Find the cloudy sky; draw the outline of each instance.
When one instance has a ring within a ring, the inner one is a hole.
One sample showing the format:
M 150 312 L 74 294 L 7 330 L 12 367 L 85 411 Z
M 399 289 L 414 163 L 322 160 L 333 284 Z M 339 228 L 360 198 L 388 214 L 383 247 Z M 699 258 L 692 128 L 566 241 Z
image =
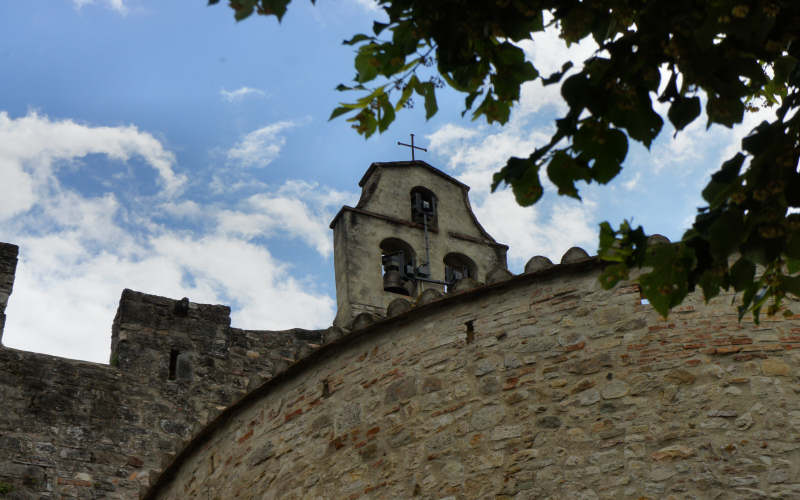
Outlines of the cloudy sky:
M 438 116 L 426 122 L 422 106 L 403 112 L 388 132 L 364 141 L 342 119 L 327 121 L 332 108 L 349 97 L 333 90 L 353 77 L 352 50 L 340 41 L 370 28 L 380 14 L 369 0 L 318 0 L 316 5 L 296 0 L 280 26 L 274 19 L 255 18 L 236 25 L 227 6 L 206 7 L 205 1 L 169 2 L 150 0 L 54 0 L 46 2 L 1 2 L 0 7 L 0 240 L 20 245 L 20 260 L 3 339 L 5 346 L 107 363 L 111 323 L 123 288 L 200 302 L 230 304 L 234 327 L 266 329 L 327 327 L 335 314 L 331 233 L 327 226 L 341 205 L 357 202 L 357 182 L 372 161 L 408 160 L 408 151 L 395 145 L 413 132 L 429 152 L 420 157 L 472 186 L 471 201 L 480 221 L 497 240 L 510 245 L 510 268 L 518 273 L 531 255 L 546 255 L 555 261 L 574 244 L 595 251 L 598 222 L 632 219 L 649 230 L 677 239 L 693 218 L 707 177 L 735 147 L 743 132 L 714 127 L 708 134 L 700 121 L 673 139 L 668 126 L 651 151 L 632 147 L 623 173 L 608 186 L 582 188 L 583 203 L 548 194 L 535 208 L 518 208 L 508 190 L 489 195 L 490 178 L 510 154 L 527 155 L 553 132 L 552 120 L 564 109 L 556 88 L 530 84 L 505 128 L 460 118 L 462 96 L 443 94 Z M 545 34 L 523 47 L 544 75 L 560 66 L 566 56 L 584 59 L 594 49 L 587 45 L 566 49 L 553 35 Z

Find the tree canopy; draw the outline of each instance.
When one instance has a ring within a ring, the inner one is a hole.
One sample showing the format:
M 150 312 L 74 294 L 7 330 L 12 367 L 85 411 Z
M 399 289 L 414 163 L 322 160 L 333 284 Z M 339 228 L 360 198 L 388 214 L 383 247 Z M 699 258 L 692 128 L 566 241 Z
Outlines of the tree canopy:
M 780 312 L 786 293 L 800 298 L 800 112 L 800 2 L 794 0 L 442 0 L 376 0 L 389 22 L 375 22 L 372 33 L 357 34 L 343 43 L 356 47 L 354 82 L 336 87 L 357 97 L 333 110 L 331 119 L 344 114 L 359 134 L 366 136 L 385 131 L 415 94 L 423 100 L 427 119 L 437 112 L 436 89 L 447 86 L 465 95 L 464 114 L 504 125 L 524 83 L 539 80 L 545 85 L 558 85 L 569 110 L 555 122 L 555 132 L 546 144 L 537 145 L 527 158 L 513 157 L 494 175 L 492 189 L 508 184 L 521 206 L 536 203 L 544 193 L 540 177 L 544 172 L 562 195 L 579 198 L 578 182 L 606 184 L 620 173 L 631 140 L 649 147 L 663 129 L 666 118 L 678 132 L 705 114 L 707 128 L 715 124 L 730 127 L 743 121 L 744 114 L 766 106 L 775 110 L 774 119 L 759 124 L 741 143 L 741 150 L 721 165 L 701 194 L 708 205 L 699 209 L 693 225 L 678 242 L 663 245 L 626 221 L 616 229 L 606 222 L 600 225 L 599 255 L 610 262 L 600 279 L 607 288 L 628 277 L 630 268 L 644 268 L 638 279 L 644 296 L 662 316 L 699 286 L 707 300 L 726 290 L 741 292 L 738 315 Z M 546 29 L 554 29 L 568 45 L 592 36 L 599 49 L 585 61 L 564 61 L 561 71 L 543 76 L 517 44 Z M 229 0 L 237 21 L 256 13 L 283 17 L 290 0 Z M 665 105 L 666 117 L 654 109 L 654 99 Z M 431 77 L 423 77 L 425 67 L 436 69 Z

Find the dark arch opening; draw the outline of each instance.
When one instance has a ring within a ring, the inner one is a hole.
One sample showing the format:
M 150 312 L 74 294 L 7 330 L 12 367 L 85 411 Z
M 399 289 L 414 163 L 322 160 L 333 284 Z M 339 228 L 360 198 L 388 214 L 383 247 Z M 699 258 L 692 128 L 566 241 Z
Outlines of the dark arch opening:
M 428 189 L 421 186 L 413 187 L 410 193 L 411 201 L 411 221 L 420 224 L 424 224 L 427 216 L 427 224 L 429 228 L 436 228 L 438 219 L 437 199 L 434 193 Z
M 468 257 L 459 253 L 449 253 L 444 257 L 445 273 L 445 282 L 452 283 L 463 278 L 468 278 L 477 279 L 477 265 Z
M 413 274 L 415 263 L 415 253 L 411 246 L 402 240 L 395 238 L 386 238 L 380 244 L 383 282 L 384 290 L 390 292 L 408 296 L 414 295 L 416 282 L 405 277 Z

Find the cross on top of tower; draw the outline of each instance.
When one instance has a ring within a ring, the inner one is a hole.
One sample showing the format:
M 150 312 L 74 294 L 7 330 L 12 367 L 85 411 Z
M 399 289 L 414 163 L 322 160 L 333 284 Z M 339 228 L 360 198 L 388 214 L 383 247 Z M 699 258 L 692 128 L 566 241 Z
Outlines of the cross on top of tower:
M 416 160 L 415 159 L 415 154 L 414 149 L 418 149 L 422 151 L 427 152 L 427 150 L 428 149 L 417 146 L 414 145 L 414 134 L 412 133 L 410 134 L 411 138 L 411 144 L 401 143 L 403 142 L 398 141 L 398 145 L 409 147 L 411 150 L 412 161 Z

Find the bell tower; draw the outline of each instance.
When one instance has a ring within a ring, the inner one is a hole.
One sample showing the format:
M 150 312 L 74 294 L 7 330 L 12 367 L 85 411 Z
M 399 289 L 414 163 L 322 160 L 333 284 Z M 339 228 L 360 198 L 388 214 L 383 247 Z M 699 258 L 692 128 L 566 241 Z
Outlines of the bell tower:
M 488 274 L 497 268 L 506 269 L 507 246 L 496 242 L 480 225 L 471 209 L 468 197 L 468 186 L 423 161 L 406 161 L 373 163 L 359 182 L 362 192 L 356 207 L 343 206 L 330 224 L 334 232 L 334 255 L 338 311 L 334 324 L 341 327 L 348 327 L 356 316 L 365 312 L 380 317 L 385 316 L 388 304 L 399 297 L 413 302 L 426 289 L 433 288 L 444 293 L 459 280 L 466 277 L 484 283 Z

